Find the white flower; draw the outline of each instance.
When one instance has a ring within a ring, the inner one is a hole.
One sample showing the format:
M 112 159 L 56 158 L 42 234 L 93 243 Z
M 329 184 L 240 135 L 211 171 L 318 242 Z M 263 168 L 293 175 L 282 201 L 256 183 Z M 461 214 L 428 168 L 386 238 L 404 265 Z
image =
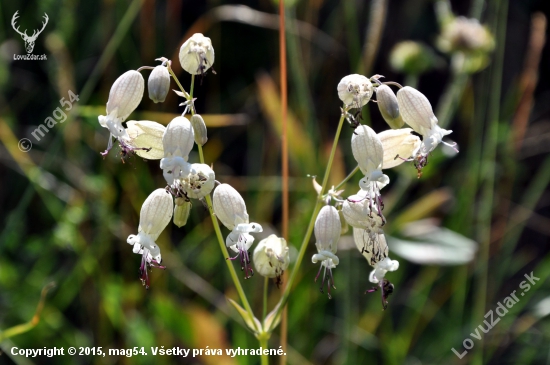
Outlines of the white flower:
M 188 198 L 201 199 L 211 192 L 215 184 L 215 173 L 208 165 L 199 163 L 190 164 L 190 172 L 185 176 L 183 176 L 178 180 L 179 186 L 185 193 Z
M 426 97 L 416 89 L 409 87 L 404 87 L 398 91 L 397 96 L 400 112 L 405 122 L 412 127 L 415 131 L 423 136 L 422 144 L 415 157 L 415 163 L 420 175 L 422 169 L 427 163 L 427 157 L 429 153 L 433 151 L 442 140 L 443 137 L 453 132 L 444 129 L 438 126 L 438 121 L 434 114 L 430 103 Z M 455 145 L 442 142 L 453 147 Z
M 370 80 L 365 76 L 357 74 L 354 74 L 343 77 L 337 87 L 339 97 L 344 103 L 344 104 L 353 108 L 360 108 L 368 103 L 373 93 L 373 86 Z
M 378 133 L 378 136 L 382 144 L 384 153 L 382 167 L 382 169 L 387 169 L 395 167 L 410 159 L 412 157 L 417 153 L 421 145 L 420 139 L 416 135 L 411 134 L 412 130 L 411 128 L 402 128 L 400 129 L 391 129 Z
M 162 260 L 159 247 L 156 243 L 156 240 L 172 218 L 173 203 L 171 194 L 164 189 L 155 189 L 148 197 L 143 204 L 140 213 L 140 221 L 137 235 L 130 235 L 126 241 L 133 246 L 133 252 L 142 254 L 142 261 L 140 269 L 140 278 L 147 289 L 149 286 L 148 269 L 151 267 L 158 267 Z
M 369 276 L 369 282 L 379 284 L 366 292 L 373 292 L 379 289 L 381 290 L 383 309 L 386 309 L 388 303 L 387 298 L 393 293 L 394 287 L 389 280 L 384 277 L 388 271 L 396 271 L 399 267 L 399 262 L 396 260 L 391 260 L 388 256 L 389 251 L 385 236 L 382 230 L 372 231 L 354 228 L 353 232 L 354 240 L 358 249 L 367 260 L 367 261 L 374 269 Z
M 314 227 L 314 232 L 316 239 L 316 247 L 319 253 L 312 255 L 312 262 L 316 263 L 320 261 L 321 265 L 318 273 L 315 279 L 316 282 L 324 266 L 323 280 L 319 289 L 322 293 L 325 280 L 327 280 L 328 295 L 329 299 L 331 298 L 330 291 L 331 286 L 335 289 L 332 273 L 332 269 L 336 267 L 339 263 L 339 258 L 335 255 L 337 251 L 337 244 L 340 237 L 341 229 L 341 224 L 339 215 L 337 210 L 332 206 L 327 205 L 321 209 L 316 219 Z M 326 273 L 328 268 L 328 279 Z
M 382 84 L 376 88 L 377 104 L 382 115 L 384 119 L 391 128 L 395 129 L 403 127 L 404 121 L 400 115 L 398 103 L 396 96 L 392 89 L 388 85 Z
M 149 77 L 148 82 L 148 86 L 149 98 L 155 103 L 164 102 L 169 91 L 170 83 L 170 75 L 168 70 L 166 66 L 162 65 L 159 65 L 154 68 Z
M 192 75 L 203 74 L 214 64 L 214 50 L 210 38 L 206 37 L 200 33 L 196 33 L 181 46 L 179 54 L 179 59 L 183 69 Z
M 191 166 L 188 162 L 188 156 L 193 147 L 194 141 L 194 133 L 190 122 L 186 117 L 178 116 L 169 123 L 163 135 L 162 142 L 163 140 L 164 156 L 160 162 L 160 168 L 163 169 L 163 174 L 168 184 L 172 186 L 174 179 L 189 175 Z
M 137 107 L 142 100 L 144 89 L 144 80 L 142 76 L 138 71 L 130 70 L 117 78 L 111 88 L 106 108 L 106 116 L 100 115 L 98 118 L 100 125 L 108 129 L 110 133 L 108 148 L 102 155 L 106 155 L 112 147 L 112 138 L 125 142 L 128 138 L 126 131 L 122 124 Z
M 261 276 L 272 278 L 276 278 L 276 283 L 279 288 L 281 282 L 281 278 L 283 271 L 287 269 L 290 260 L 289 255 L 289 249 L 285 239 L 272 234 L 259 242 L 254 251 L 253 257 L 256 270 Z
M 356 195 L 349 196 L 342 204 L 342 213 L 347 223 L 356 228 L 360 228 L 368 230 L 374 230 L 381 227 L 385 224 L 385 219 L 382 214 L 381 209 L 376 202 L 366 197 L 367 192 L 361 189 Z
M 128 121 L 126 131 L 128 135 L 128 146 L 140 157 L 152 160 L 157 160 L 162 158 L 164 154 L 162 140 L 163 135 L 166 129 L 166 127 L 156 122 L 150 121 Z
M 381 196 L 380 190 L 389 183 L 389 177 L 382 172 L 382 166 L 384 159 L 384 149 L 381 141 L 377 134 L 369 127 L 365 125 L 361 125 L 356 128 L 351 141 L 353 155 L 358 163 L 361 170 L 366 176 L 360 180 L 359 186 L 364 191 L 363 195 L 363 199 L 367 199 L 371 211 L 377 214 L 385 221 L 381 211 L 384 207 Z
M 213 209 L 215 214 L 225 227 L 231 230 L 226 240 L 226 245 L 239 255 L 229 259 L 233 260 L 240 256 L 241 268 L 245 273 L 245 280 L 253 275 L 253 271 L 250 265 L 250 260 L 248 250 L 251 246 L 254 240 L 253 236 L 248 233 L 253 233 L 262 232 L 262 226 L 256 223 L 249 223 L 249 218 L 243 198 L 234 188 L 227 184 L 221 184 L 214 190 L 213 199 Z

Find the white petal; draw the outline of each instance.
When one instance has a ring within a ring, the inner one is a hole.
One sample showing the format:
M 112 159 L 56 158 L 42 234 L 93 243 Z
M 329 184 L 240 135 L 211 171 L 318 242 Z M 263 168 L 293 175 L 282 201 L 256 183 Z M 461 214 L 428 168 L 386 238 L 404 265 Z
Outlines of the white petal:
M 420 139 L 416 136 L 411 134 L 412 130 L 411 128 L 405 128 L 401 129 L 393 129 L 384 131 L 377 134 L 382 144 L 384 152 L 384 156 L 382 165 L 382 169 L 388 169 L 399 165 L 404 162 L 404 160 L 414 156 L 420 147 L 421 143 Z
M 373 87 L 371 81 L 363 75 L 355 74 L 354 74 L 343 77 L 337 87 L 339 98 L 343 101 L 345 105 L 351 106 L 353 108 L 359 108 L 368 103 L 373 93 Z
M 137 148 L 150 148 L 150 151 L 142 150 L 135 150 L 135 153 L 140 157 L 153 160 L 161 159 L 164 155 L 162 139 L 164 133 L 166 129 L 166 127 L 156 122 L 150 121 L 127 121 L 127 131 L 131 146 Z

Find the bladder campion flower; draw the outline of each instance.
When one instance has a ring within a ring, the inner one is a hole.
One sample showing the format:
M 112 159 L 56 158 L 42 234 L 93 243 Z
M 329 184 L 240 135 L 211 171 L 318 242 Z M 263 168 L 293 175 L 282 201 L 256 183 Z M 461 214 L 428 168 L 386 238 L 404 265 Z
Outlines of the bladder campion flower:
M 162 158 L 164 154 L 162 140 L 163 135 L 166 127 L 156 122 L 150 121 L 128 121 L 126 131 L 129 138 L 129 144 L 134 148 L 134 152 L 140 157 L 152 160 L 158 160 Z
M 343 77 L 337 87 L 339 97 L 344 103 L 346 105 L 352 108 L 360 108 L 368 103 L 373 93 L 373 86 L 371 82 L 367 77 L 357 74 L 354 74 Z
M 98 118 L 100 125 L 108 129 L 110 134 L 107 150 L 102 153 L 103 157 L 109 152 L 113 145 L 112 138 L 118 139 L 124 154 L 134 149 L 128 145 L 128 135 L 122 124 L 137 107 L 140 103 L 142 99 L 144 90 L 144 80 L 142 76 L 138 71 L 131 70 L 126 72 L 117 79 L 112 86 L 109 94 L 109 98 L 106 107 L 106 116 L 100 115 Z
M 248 251 L 253 243 L 254 237 L 249 233 L 255 233 L 262 232 L 262 226 L 257 223 L 249 223 L 249 218 L 243 198 L 234 188 L 227 184 L 221 184 L 214 189 L 213 200 L 213 206 L 214 212 L 223 225 L 231 231 L 226 239 L 226 245 L 239 255 L 227 259 L 233 260 L 239 257 L 241 264 L 241 268 L 245 273 L 245 279 L 251 277 L 254 273 L 250 263 L 250 259 Z
M 203 74 L 214 64 L 214 50 L 210 38 L 206 37 L 200 33 L 196 33 L 188 39 L 180 48 L 179 57 L 180 62 L 183 69 L 192 75 Z
M 183 176 L 187 176 L 190 172 L 190 165 L 188 162 L 188 156 L 193 147 L 194 141 L 194 133 L 191 124 L 186 117 L 178 116 L 169 123 L 163 136 L 164 156 L 160 162 L 160 168 L 163 169 L 163 174 L 166 180 L 169 185 L 173 184 L 175 178 L 179 178 Z
M 137 235 L 130 235 L 126 241 L 133 246 L 133 252 L 142 254 L 142 260 L 140 268 L 140 277 L 143 284 L 148 290 L 149 284 L 148 270 L 152 267 L 163 268 L 160 264 L 162 260 L 159 246 L 155 243 L 161 233 L 170 221 L 172 217 L 173 205 L 172 196 L 164 189 L 155 189 L 148 197 L 143 204 L 140 213 L 140 220 Z
M 384 84 L 383 84 L 375 88 L 377 99 L 377 104 L 382 115 L 384 119 L 391 128 L 396 129 L 403 127 L 404 122 L 399 112 L 399 108 L 396 95 L 390 87 Z
M 336 255 L 337 249 L 337 245 L 341 232 L 341 221 L 337 210 L 332 206 L 326 205 L 320 210 L 315 222 L 314 231 L 318 253 L 312 256 L 312 262 L 316 263 L 320 261 L 321 263 L 317 276 L 315 278 L 315 282 L 318 279 L 322 269 L 324 266 L 323 279 L 319 290 L 323 293 L 323 287 L 326 279 L 327 281 L 328 294 L 329 300 L 331 297 L 330 290 L 332 286 L 335 289 L 332 273 L 332 269 L 336 267 L 339 263 L 339 259 Z
M 382 144 L 384 152 L 383 155 L 382 169 L 387 169 L 395 167 L 406 161 L 415 155 L 421 146 L 421 140 L 410 132 L 414 131 L 410 128 L 401 128 L 399 129 L 391 129 L 378 133 L 378 136 Z
M 256 270 L 259 274 L 265 277 L 274 278 L 278 288 L 282 282 L 281 277 L 284 270 L 286 270 L 289 264 L 289 249 L 285 239 L 272 234 L 259 242 L 254 251 L 253 257 Z
M 404 121 L 423 137 L 421 145 L 415 157 L 414 162 L 420 176 L 423 167 L 427 164 L 427 160 L 429 153 L 433 151 L 440 142 L 454 148 L 456 144 L 450 144 L 441 141 L 443 137 L 453 132 L 444 129 L 438 126 L 438 121 L 433 112 L 430 102 L 422 93 L 415 89 L 407 86 L 400 89 L 397 93 L 397 97 L 401 114 Z
M 399 262 L 396 260 L 392 260 L 388 257 L 389 249 L 383 231 L 373 232 L 369 232 L 362 229 L 354 228 L 353 233 L 355 242 L 358 249 L 367 260 L 370 265 L 375 269 L 369 274 L 369 282 L 379 285 L 365 292 L 372 292 L 381 289 L 383 310 L 387 308 L 387 297 L 393 292 L 394 286 L 384 277 L 388 271 L 396 271 L 399 267 Z

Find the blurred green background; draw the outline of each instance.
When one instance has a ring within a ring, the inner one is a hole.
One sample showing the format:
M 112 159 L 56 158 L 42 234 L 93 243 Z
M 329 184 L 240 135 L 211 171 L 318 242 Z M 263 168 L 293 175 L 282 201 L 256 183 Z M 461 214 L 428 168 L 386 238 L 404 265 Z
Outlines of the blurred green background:
M 309 174 L 322 177 L 340 113 L 336 87 L 342 77 L 351 73 L 380 74 L 391 80 L 416 87 L 429 98 L 443 127 L 451 130 L 461 152 L 455 156 L 442 146 L 435 150 L 420 180 L 410 163 L 389 172 L 392 182 L 383 191 L 391 258 L 400 260 L 400 270 L 386 275 L 396 286 L 387 310 L 382 312 L 379 294 L 364 295 L 371 268 L 355 248 L 349 232 L 341 240 L 332 301 L 320 292 L 313 281 L 318 268 L 307 259 L 316 249 L 310 244 L 288 306 L 288 364 L 550 364 L 550 292 L 549 277 L 550 193 L 550 50 L 545 15 L 550 14 L 550 3 L 545 0 L 474 0 L 470 1 L 386 0 L 359 1 L 287 0 L 290 173 L 290 240 L 294 259 L 316 201 Z M 152 0 L 66 1 L 4 1 L 0 6 L 0 270 L 0 332 L 0 364 L 258 364 L 259 357 L 111 357 L 83 356 L 28 359 L 10 354 L 10 348 L 103 346 L 103 350 L 155 346 L 194 348 L 258 348 L 257 340 L 243 325 L 225 298 L 238 300 L 204 206 L 195 202 L 188 225 L 179 230 L 171 223 L 158 240 L 167 269 L 152 271 L 152 286 L 147 292 L 138 279 L 139 256 L 133 253 L 125 238 L 137 230 L 141 204 L 152 190 L 166 185 L 157 162 L 131 156 L 123 164 L 115 148 L 105 160 L 99 153 L 105 149 L 108 132 L 98 124 L 114 80 L 125 71 L 158 64 L 154 58 L 169 57 L 181 82 L 188 89 L 191 77 L 180 70 L 177 57 L 180 44 L 197 31 L 211 38 L 216 52 L 215 70 L 195 85 L 196 110 L 205 116 L 210 138 L 204 148 L 206 162 L 214 164 L 217 180 L 231 184 L 244 196 L 251 219 L 264 225 L 264 236 L 279 232 L 281 209 L 279 61 L 277 2 L 271 1 L 156 1 Z M 442 20 L 435 9 L 448 4 L 455 14 L 479 18 L 495 35 L 495 47 L 474 70 L 455 66 L 464 53 L 446 54 L 436 47 Z M 463 352 L 463 343 L 483 320 L 483 315 L 515 290 L 530 271 L 541 280 L 480 340 L 473 340 L 474 347 L 461 361 L 450 348 Z M 396 43 L 408 40 L 422 42 L 428 64 L 421 74 L 392 67 L 389 56 Z M 165 124 L 184 110 L 173 93 L 161 105 L 151 102 L 146 95 L 130 119 L 149 119 Z M 38 28 L 45 12 L 50 22 L 37 38 L 33 54 L 47 54 L 47 61 L 14 61 L 13 54 L 26 54 L 21 37 L 11 28 L 11 18 L 18 9 L 21 29 Z M 51 114 L 70 90 L 79 96 L 65 123 L 55 126 L 37 143 L 30 133 Z M 353 129 L 344 128 L 330 181 L 337 185 L 355 166 L 349 143 Z M 242 282 L 255 313 L 261 313 L 263 279 L 258 276 Z M 32 320 L 43 288 L 54 281 L 56 286 L 45 295 L 39 323 L 5 339 L 8 329 Z M 379 132 L 388 128 L 373 102 L 363 112 L 363 121 Z M 19 139 L 30 138 L 34 147 L 25 154 L 16 147 Z M 359 175 L 346 185 L 345 197 L 356 192 Z M 275 305 L 281 292 L 272 284 L 269 295 L 270 306 Z M 270 339 L 270 347 L 279 348 L 278 330 Z M 196 148 L 189 159 L 197 162 Z

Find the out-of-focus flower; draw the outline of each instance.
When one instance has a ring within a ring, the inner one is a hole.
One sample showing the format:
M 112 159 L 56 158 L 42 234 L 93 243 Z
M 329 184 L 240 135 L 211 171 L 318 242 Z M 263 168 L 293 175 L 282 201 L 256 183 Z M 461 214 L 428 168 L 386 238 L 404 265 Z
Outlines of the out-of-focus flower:
M 166 129 L 166 127 L 156 122 L 150 121 L 128 121 L 126 131 L 128 135 L 128 144 L 132 147 L 134 152 L 140 157 L 152 160 L 158 160 L 162 158 L 164 154 L 162 140 L 163 135 Z
M 321 263 L 318 273 L 315 279 L 316 282 L 324 266 L 323 279 L 319 290 L 323 293 L 323 287 L 326 279 L 327 281 L 328 294 L 329 300 L 331 297 L 330 290 L 332 286 L 335 289 L 332 273 L 332 269 L 336 267 L 339 263 L 339 259 L 336 255 L 337 249 L 337 244 L 340 237 L 341 229 L 341 224 L 338 212 L 333 206 L 325 205 L 320 211 L 316 219 L 314 227 L 314 232 L 316 239 L 316 247 L 319 253 L 312 255 L 312 262 L 316 263 L 320 261 Z
M 367 77 L 357 74 L 354 74 L 343 77 L 337 87 L 339 97 L 344 103 L 346 105 L 352 108 L 360 108 L 368 103 L 373 93 L 373 86 L 371 82 Z
M 437 58 L 433 50 L 423 43 L 412 41 L 404 41 L 396 44 L 391 51 L 389 59 L 392 68 L 396 71 L 412 75 L 419 75 L 433 68 L 437 62 Z
M 126 241 L 133 246 L 133 253 L 142 254 L 142 262 L 140 268 L 140 276 L 143 284 L 149 289 L 149 283 L 148 270 L 152 267 L 165 268 L 159 265 L 162 261 L 159 246 L 155 243 L 161 233 L 170 221 L 172 217 L 173 202 L 172 197 L 165 189 L 155 189 L 148 197 L 143 204 L 140 213 L 140 221 L 137 235 L 130 235 Z
M 281 278 L 283 271 L 287 269 L 290 260 L 289 255 L 289 249 L 285 239 L 272 234 L 259 242 L 254 251 L 253 257 L 256 270 L 259 274 L 265 277 L 274 278 L 278 287 L 281 285 Z
M 180 116 L 173 119 L 168 125 L 164 133 L 163 138 L 164 157 L 160 162 L 160 168 L 163 169 L 163 174 L 166 180 L 169 185 L 173 184 L 175 178 L 179 178 L 183 176 L 187 176 L 190 172 L 191 165 L 188 162 L 188 156 L 193 147 L 194 141 L 194 133 L 190 121 L 184 117 Z
M 459 16 L 444 25 L 441 33 L 437 41 L 438 48 L 442 51 L 450 53 L 458 51 L 467 52 L 489 52 L 493 50 L 495 45 L 493 36 L 487 27 L 479 23 L 478 19 Z
M 163 62 L 163 65 L 159 65 L 154 68 L 150 75 L 148 80 L 148 84 L 149 98 L 155 103 L 164 102 L 169 91 L 170 85 L 170 76 L 169 72 L 167 68 Z
M 410 128 L 402 128 L 398 129 L 394 129 L 388 130 L 378 133 L 378 136 L 382 144 L 384 152 L 383 158 L 382 169 L 387 169 L 395 167 L 415 156 L 421 145 L 420 139 L 416 135 L 410 134 L 413 130 Z
M 105 156 L 109 152 L 113 145 L 112 138 L 118 139 L 124 152 L 125 150 L 128 138 L 128 134 L 122 124 L 137 107 L 142 100 L 144 89 L 144 80 L 142 76 L 138 71 L 130 70 L 121 75 L 114 83 L 111 88 L 108 101 L 106 107 L 106 116 L 100 115 L 98 118 L 100 125 L 108 129 L 110 134 L 107 150 L 101 154 Z M 128 151 L 132 150 L 129 146 Z
M 396 96 L 392 89 L 389 86 L 382 84 L 375 89 L 377 97 L 377 104 L 382 115 L 384 119 L 391 128 L 396 129 L 403 127 L 404 122 L 399 112 L 399 108 Z
M 342 213 L 348 224 L 355 228 L 359 228 L 367 230 L 376 230 L 382 227 L 385 223 L 385 219 L 382 214 L 381 209 L 375 201 L 366 197 L 367 191 L 361 189 L 357 194 L 348 197 L 342 204 Z
M 433 112 L 430 102 L 422 93 L 415 89 L 407 86 L 399 90 L 397 95 L 400 111 L 404 121 L 423 137 L 421 145 L 415 156 L 414 162 L 420 177 L 422 168 L 427 164 L 427 160 L 429 153 L 433 151 L 446 135 L 452 133 L 452 131 L 444 129 L 438 126 L 438 121 Z M 444 143 L 454 148 L 455 144 Z
M 245 279 L 251 277 L 254 273 L 250 263 L 250 259 L 248 250 L 253 243 L 254 237 L 249 233 L 255 233 L 262 232 L 262 226 L 257 223 L 249 223 L 249 218 L 243 198 L 234 188 L 227 184 L 221 184 L 214 189 L 213 200 L 213 206 L 214 212 L 223 225 L 231 231 L 226 240 L 226 245 L 239 255 L 228 259 L 233 260 L 239 257 L 241 264 L 241 268 L 245 273 Z
M 179 58 L 180 62 L 183 69 L 192 75 L 203 74 L 213 65 L 215 56 L 213 47 L 210 38 L 206 37 L 200 33 L 196 33 L 190 38 L 180 47 Z

